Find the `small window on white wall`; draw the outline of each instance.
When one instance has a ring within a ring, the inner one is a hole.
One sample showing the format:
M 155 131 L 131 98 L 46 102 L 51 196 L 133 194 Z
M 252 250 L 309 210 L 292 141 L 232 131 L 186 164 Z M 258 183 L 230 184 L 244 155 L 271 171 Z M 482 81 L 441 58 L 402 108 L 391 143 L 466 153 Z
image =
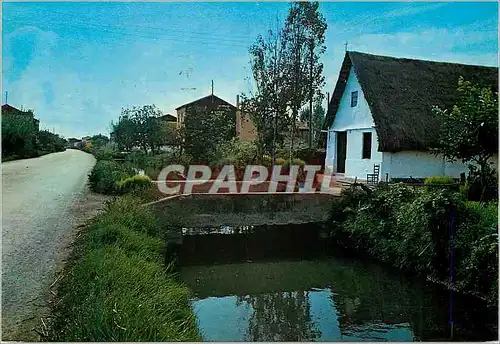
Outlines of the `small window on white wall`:
M 363 139 L 362 154 L 362 158 L 365 159 L 371 159 L 371 153 L 372 137 L 372 133 L 370 132 L 365 132 L 367 133 L 363 133 Z
M 355 92 L 351 92 L 351 107 L 356 107 L 358 102 L 358 91 L 353 91 Z

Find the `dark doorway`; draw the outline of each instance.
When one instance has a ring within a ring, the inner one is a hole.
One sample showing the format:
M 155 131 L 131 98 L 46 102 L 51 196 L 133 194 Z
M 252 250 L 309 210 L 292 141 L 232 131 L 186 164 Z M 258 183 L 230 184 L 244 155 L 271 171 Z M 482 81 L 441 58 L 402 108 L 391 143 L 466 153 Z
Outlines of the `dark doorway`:
M 337 144 L 337 172 L 340 173 L 345 173 L 346 148 L 347 146 L 347 132 L 343 131 L 345 132 L 336 132 Z

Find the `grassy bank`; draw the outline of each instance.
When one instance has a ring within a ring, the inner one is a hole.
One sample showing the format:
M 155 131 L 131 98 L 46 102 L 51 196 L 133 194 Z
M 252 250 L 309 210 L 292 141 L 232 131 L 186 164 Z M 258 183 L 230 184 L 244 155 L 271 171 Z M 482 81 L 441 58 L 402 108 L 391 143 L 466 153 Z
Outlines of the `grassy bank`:
M 125 196 L 109 204 L 105 212 L 97 217 L 83 230 L 75 241 L 73 253 L 58 288 L 48 340 L 57 341 L 195 341 L 200 339 L 194 316 L 189 303 L 190 290 L 178 281 L 175 275 L 168 273 L 164 262 L 163 242 L 160 238 L 155 217 L 148 209 L 139 207 L 139 200 L 131 196 Z
M 435 281 L 448 282 L 450 274 L 450 258 L 452 246 L 454 259 L 453 265 L 454 287 L 460 291 L 476 295 L 486 299 L 491 306 L 496 306 L 498 285 L 498 220 L 497 203 L 482 204 L 468 201 L 458 192 L 441 188 L 414 188 L 399 184 L 380 186 L 373 192 L 354 187 L 345 191 L 342 198 L 334 203 L 332 215 L 329 225 L 333 228 L 340 243 L 345 246 L 383 262 L 388 263 L 404 271 L 425 276 Z

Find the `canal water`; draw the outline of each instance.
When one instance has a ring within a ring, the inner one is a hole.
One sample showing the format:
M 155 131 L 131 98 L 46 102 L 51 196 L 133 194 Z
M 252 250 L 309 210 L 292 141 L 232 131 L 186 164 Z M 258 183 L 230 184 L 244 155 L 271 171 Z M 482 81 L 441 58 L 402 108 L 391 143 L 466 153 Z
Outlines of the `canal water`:
M 495 340 L 497 336 L 497 315 L 476 299 L 454 294 L 450 312 L 450 292 L 429 283 L 409 278 L 384 266 L 356 258 L 337 247 L 333 238 L 317 224 L 303 225 L 270 226 L 231 228 L 227 227 L 186 229 L 179 257 L 181 278 L 194 292 L 192 304 L 204 341 L 396 341 Z M 450 325 L 450 313 L 453 329 Z

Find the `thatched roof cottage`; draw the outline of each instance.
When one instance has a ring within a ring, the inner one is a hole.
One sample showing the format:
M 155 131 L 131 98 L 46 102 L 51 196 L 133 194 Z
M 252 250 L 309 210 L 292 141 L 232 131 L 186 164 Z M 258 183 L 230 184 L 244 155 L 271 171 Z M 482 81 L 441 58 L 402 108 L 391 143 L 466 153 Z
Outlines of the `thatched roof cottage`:
M 466 80 L 493 87 L 498 92 L 498 68 L 379 56 L 351 51 L 347 51 L 345 56 L 333 94 L 331 98 L 323 129 L 328 131 L 326 147 L 327 152 L 325 166 L 332 168 L 335 173 L 347 177 L 366 180 L 368 174 L 373 173 L 374 165 L 380 166 L 380 179 L 390 178 L 424 178 L 428 176 L 446 175 L 457 177 L 468 169 L 461 163 L 450 163 L 429 153 L 438 135 L 439 121 L 432 113 L 432 107 L 451 108 L 459 96 L 456 90 L 459 77 L 463 76 Z

